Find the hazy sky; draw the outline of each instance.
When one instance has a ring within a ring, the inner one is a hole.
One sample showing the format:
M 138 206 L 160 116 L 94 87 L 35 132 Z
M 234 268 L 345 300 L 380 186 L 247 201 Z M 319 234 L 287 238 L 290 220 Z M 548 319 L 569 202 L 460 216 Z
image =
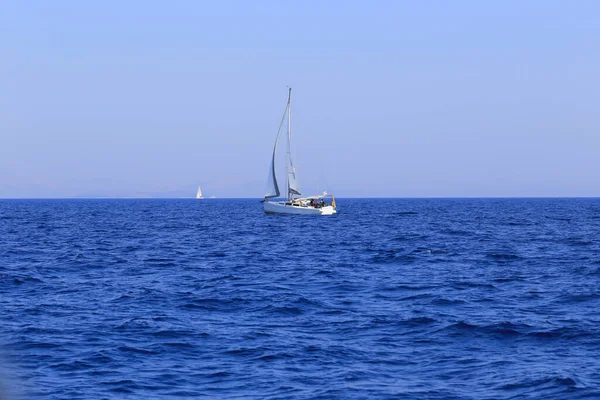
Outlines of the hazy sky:
M 167 1 L 14 1 L 0 2 L 0 197 L 149 196 L 193 196 L 199 183 L 205 194 L 221 197 L 261 197 L 264 193 L 271 149 L 287 97 L 286 86 L 294 87 L 293 126 L 299 181 L 306 194 L 315 191 L 320 177 L 338 197 L 507 196 L 600 196 L 600 2 L 594 1 Z

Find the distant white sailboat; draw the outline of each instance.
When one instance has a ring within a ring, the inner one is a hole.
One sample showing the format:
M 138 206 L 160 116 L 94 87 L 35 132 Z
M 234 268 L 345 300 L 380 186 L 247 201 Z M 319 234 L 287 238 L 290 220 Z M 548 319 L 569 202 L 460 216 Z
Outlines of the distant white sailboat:
M 333 195 L 329 195 L 325 192 L 321 195 L 302 197 L 297 180 L 295 168 L 292 161 L 291 148 L 291 88 L 289 88 L 287 105 L 276 138 L 273 150 L 272 159 L 269 174 L 269 180 L 267 192 L 263 201 L 264 209 L 264 213 L 279 214 L 324 215 L 336 214 L 336 203 Z M 286 161 L 287 183 L 287 200 L 278 201 L 274 199 L 281 197 L 275 171 L 276 169 L 276 152 L 279 140 L 286 117 L 287 117 L 287 157 Z M 331 204 L 326 203 L 325 198 L 331 198 Z
M 198 186 L 196 197 L 196 199 L 213 199 L 217 198 L 215 196 L 205 197 L 203 194 L 200 186 Z

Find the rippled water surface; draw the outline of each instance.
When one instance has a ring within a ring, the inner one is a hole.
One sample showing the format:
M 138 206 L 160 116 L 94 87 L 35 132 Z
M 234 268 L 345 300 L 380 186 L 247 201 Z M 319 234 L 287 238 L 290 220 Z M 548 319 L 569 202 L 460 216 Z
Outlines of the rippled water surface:
M 600 199 L 339 200 L 339 214 L 329 217 L 265 215 L 258 200 L 180 200 L 0 200 L 0 346 L 4 384 L 14 396 L 36 399 L 269 398 L 386 398 L 427 399 L 600 398 Z

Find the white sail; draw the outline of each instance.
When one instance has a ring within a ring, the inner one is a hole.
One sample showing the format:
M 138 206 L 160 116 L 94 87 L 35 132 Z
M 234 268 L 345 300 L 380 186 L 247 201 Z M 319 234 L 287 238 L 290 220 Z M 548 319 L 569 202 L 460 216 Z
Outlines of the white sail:
M 273 149 L 272 158 L 271 162 L 270 167 L 265 198 L 275 198 L 280 196 L 280 192 L 275 172 L 276 168 L 276 152 L 281 131 L 284 120 L 283 117 L 280 126 Z
M 202 187 L 198 186 L 196 197 L 196 199 L 202 199 L 203 197 L 202 190 L 201 192 L 201 188 Z
M 289 154 L 288 157 L 287 173 L 288 175 L 288 198 L 291 198 L 292 195 L 301 195 L 300 189 L 297 181 L 295 168 L 292 161 L 291 154 Z
M 295 166 L 294 168 L 291 152 L 291 88 L 289 88 L 288 105 L 287 104 L 288 117 L 287 132 L 288 136 L 287 147 L 287 162 L 286 164 L 288 188 L 287 192 L 288 199 L 291 199 L 293 195 L 301 195 L 296 175 Z
M 285 118 L 289 111 L 289 99 L 282 117 L 278 131 L 273 149 L 272 157 L 265 196 L 265 199 L 270 198 L 276 198 L 280 196 L 280 192 L 276 175 L 276 153 L 284 122 L 285 122 Z

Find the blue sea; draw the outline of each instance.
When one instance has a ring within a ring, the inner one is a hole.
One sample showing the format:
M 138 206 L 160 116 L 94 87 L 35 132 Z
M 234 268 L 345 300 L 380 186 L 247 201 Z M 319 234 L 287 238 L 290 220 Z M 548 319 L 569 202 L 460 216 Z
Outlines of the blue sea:
M 326 217 L 265 215 L 258 199 L 122 200 L 0 200 L 0 353 L 2 396 L 8 399 L 173 399 L 203 398 L 234 399 L 600 399 L 600 199 L 338 199 L 338 215 Z

